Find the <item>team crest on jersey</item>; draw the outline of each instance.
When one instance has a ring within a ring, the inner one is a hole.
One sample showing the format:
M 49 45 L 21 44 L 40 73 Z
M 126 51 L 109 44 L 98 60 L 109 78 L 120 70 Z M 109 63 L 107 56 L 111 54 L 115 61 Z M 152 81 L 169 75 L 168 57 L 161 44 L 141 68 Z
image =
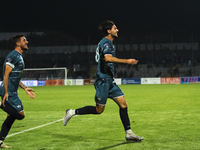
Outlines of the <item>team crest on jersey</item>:
M 9 58 L 8 57 L 7 62 L 11 62 L 12 60 L 13 59 Z
M 109 44 L 107 43 L 105 44 L 104 45 L 104 51 L 108 50 L 109 48 Z
M 109 47 L 108 43 L 106 43 L 105 46 L 107 49 Z

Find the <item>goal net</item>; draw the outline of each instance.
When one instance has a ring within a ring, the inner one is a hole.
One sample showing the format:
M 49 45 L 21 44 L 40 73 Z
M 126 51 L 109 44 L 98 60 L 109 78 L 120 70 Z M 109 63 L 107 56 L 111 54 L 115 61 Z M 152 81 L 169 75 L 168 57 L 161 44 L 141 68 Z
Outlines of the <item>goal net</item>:
M 22 77 L 21 81 L 22 80 L 35 80 L 42 81 L 54 79 L 67 79 L 67 68 L 63 67 L 59 67 L 61 68 L 36 68 L 24 69 Z

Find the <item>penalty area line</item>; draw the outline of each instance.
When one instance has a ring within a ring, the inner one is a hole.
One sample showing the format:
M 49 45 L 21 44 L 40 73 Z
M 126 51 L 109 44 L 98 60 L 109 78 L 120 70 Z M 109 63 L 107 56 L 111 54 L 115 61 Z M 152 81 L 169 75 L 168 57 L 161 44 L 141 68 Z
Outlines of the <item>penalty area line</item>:
M 64 119 L 60 119 L 52 122 L 49 122 L 49 123 L 38 126 L 32 128 L 22 131 L 12 134 L 11 134 L 6 137 L 12 137 L 12 136 L 26 132 L 36 129 L 49 125 L 63 120 Z

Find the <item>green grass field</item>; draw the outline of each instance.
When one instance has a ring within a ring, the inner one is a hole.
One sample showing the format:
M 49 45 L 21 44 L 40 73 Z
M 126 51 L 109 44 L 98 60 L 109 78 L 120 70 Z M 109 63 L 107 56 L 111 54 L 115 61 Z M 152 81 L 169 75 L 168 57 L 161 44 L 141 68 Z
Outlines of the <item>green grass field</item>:
M 141 142 L 126 142 L 125 138 L 125 134 L 119 115 L 119 108 L 112 100 L 108 99 L 108 100 L 104 113 L 100 115 L 85 115 L 73 117 L 65 127 L 61 120 L 65 114 L 65 110 L 69 108 L 73 109 L 89 105 L 95 105 L 94 99 L 95 91 L 93 86 L 56 86 L 34 87 L 36 99 L 30 99 L 23 90 L 19 89 L 19 95 L 24 105 L 26 116 L 24 120 L 16 121 L 9 132 L 10 137 L 6 137 L 5 144 L 11 146 L 15 150 L 85 150 L 119 150 L 160 150 L 164 149 L 175 150 L 185 150 L 187 149 L 196 150 L 200 149 L 200 124 L 199 120 L 200 112 L 200 84 L 182 84 L 178 85 L 122 85 L 120 86 L 124 93 L 128 106 L 128 110 L 132 129 L 134 133 L 140 136 L 144 136 L 144 140 Z M 0 109 L 0 124 L 2 124 L 7 115 Z M 44 125 L 54 121 L 58 121 L 48 125 Z M 34 129 L 32 128 L 40 126 L 39 128 Z M 30 131 L 20 132 L 31 129 Z M 22 132 L 15 135 L 12 134 Z

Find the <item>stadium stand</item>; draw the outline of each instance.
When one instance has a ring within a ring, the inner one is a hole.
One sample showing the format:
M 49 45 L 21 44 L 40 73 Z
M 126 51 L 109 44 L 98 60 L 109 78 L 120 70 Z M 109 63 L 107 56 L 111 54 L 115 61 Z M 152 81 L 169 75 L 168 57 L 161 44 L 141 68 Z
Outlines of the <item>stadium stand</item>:
M 116 75 L 115 77 L 127 78 L 150 77 L 172 77 L 195 76 L 200 76 L 200 56 L 199 41 L 200 37 L 193 37 L 192 40 L 189 37 L 192 35 L 182 36 L 173 36 L 173 43 L 171 37 L 164 34 L 164 35 L 159 34 L 159 35 L 150 36 L 146 35 L 130 36 L 120 36 L 121 38 L 117 39 L 115 44 L 116 50 L 116 54 L 118 58 L 134 58 L 140 61 L 139 62 L 138 65 L 133 66 L 122 64 L 116 64 L 115 69 Z M 68 77 L 76 79 L 77 78 L 92 78 L 95 71 L 96 65 L 94 57 L 95 57 L 96 46 L 98 39 L 94 40 L 91 37 L 90 44 L 87 42 L 82 42 L 81 37 L 77 41 L 73 38 L 72 43 L 68 42 L 67 45 L 65 40 L 62 40 L 60 43 L 56 42 L 51 42 L 54 41 L 45 35 L 44 40 L 44 45 L 39 41 L 37 46 L 38 36 L 41 40 L 42 35 L 36 35 L 32 33 L 27 35 L 30 39 L 29 44 L 29 50 L 23 54 L 25 61 L 26 68 L 41 68 L 64 67 L 68 68 Z M 10 45 L 8 40 L 1 40 L 0 43 L 0 71 L 2 71 L 2 67 L 5 57 L 12 49 Z M 70 37 L 66 36 L 66 37 L 70 42 Z M 55 32 L 53 35 L 56 36 Z

